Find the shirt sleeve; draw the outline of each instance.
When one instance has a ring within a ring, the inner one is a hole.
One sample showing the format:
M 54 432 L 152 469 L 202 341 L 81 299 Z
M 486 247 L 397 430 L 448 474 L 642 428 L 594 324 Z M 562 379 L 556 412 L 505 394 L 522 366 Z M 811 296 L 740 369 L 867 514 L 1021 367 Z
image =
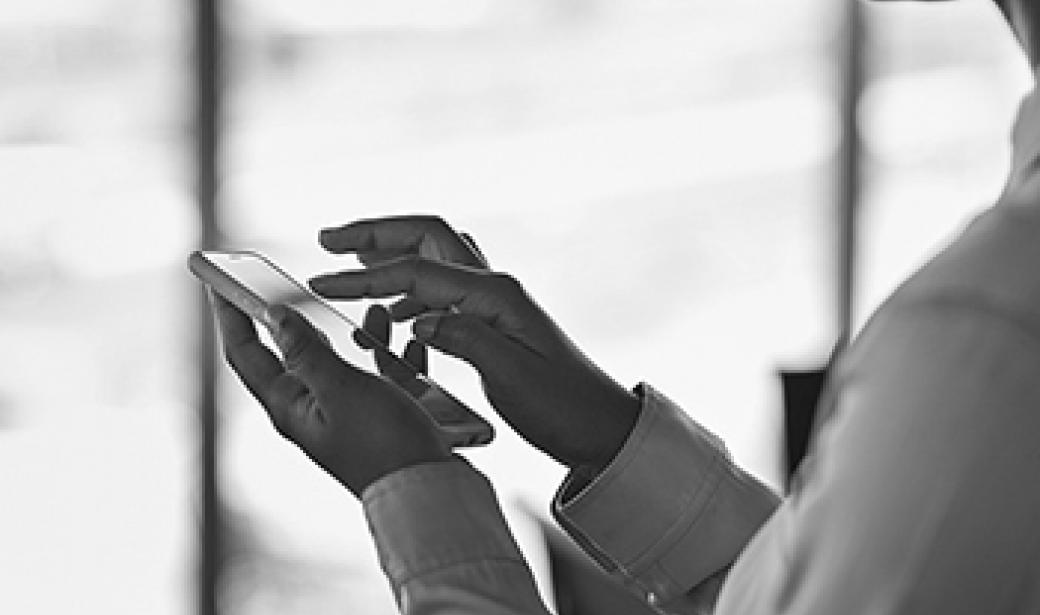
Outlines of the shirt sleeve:
M 362 495 L 362 502 L 383 570 L 389 580 L 400 611 L 405 615 L 549 615 L 539 595 L 531 572 L 509 530 L 491 486 L 485 477 L 459 456 L 449 461 L 417 465 L 389 474 L 369 486 Z
M 779 497 L 732 462 L 722 442 L 661 394 L 646 384 L 636 388 L 643 401 L 640 417 L 621 450 L 603 472 L 589 480 L 578 474 L 571 474 L 558 491 L 553 504 L 553 515 L 568 534 L 610 574 L 657 610 L 669 613 L 710 613 L 718 590 L 730 565 L 778 505 Z
M 981 216 L 948 248 L 899 288 L 878 312 L 839 362 L 828 395 L 831 417 L 813 440 L 811 454 L 800 468 L 790 496 L 737 560 L 719 597 L 716 615 L 828 615 L 834 613 L 869 613 L 877 615 L 1007 613 L 1040 613 L 1040 543 L 1035 524 L 1040 515 L 1040 490 L 1033 487 L 1040 472 L 1040 309 L 1040 279 L 1035 272 L 1040 256 L 1040 216 L 1006 208 Z
M 617 456 L 603 472 L 584 481 L 577 473 L 568 477 L 554 499 L 554 516 L 574 539 L 615 578 L 662 613 L 709 613 L 728 569 L 750 537 L 775 507 L 779 498 L 732 463 L 721 442 L 650 386 L 639 386 L 643 402 L 640 418 Z M 401 612 L 407 615 L 477 614 L 488 615 L 548 614 L 529 569 L 512 536 L 488 480 L 460 457 L 451 461 L 413 466 L 384 477 L 365 490 L 362 500 L 383 570 L 389 579 Z
M 1040 377 L 1040 279 L 1034 269 L 1040 258 L 1040 218 L 1014 213 L 985 217 L 885 303 L 841 361 L 829 396 L 834 412 L 816 437 L 790 497 L 780 507 L 777 496 L 732 463 L 721 442 L 650 386 L 641 385 L 642 412 L 621 450 L 599 475 L 569 475 L 554 499 L 554 515 L 567 532 L 615 578 L 664 614 L 766 615 L 1034 613 L 1040 605 L 1040 539 L 1034 527 L 1040 514 L 1040 491 L 1032 487 L 1040 470 Z M 548 614 L 486 479 L 461 459 L 403 469 L 376 482 L 362 496 L 381 563 L 404 615 L 541 615 Z
M 718 600 L 717 615 L 822 615 L 834 613 L 875 613 L 879 615 L 1003 613 L 1035 613 L 1040 604 L 1040 544 L 1035 529 L 1040 510 L 1040 492 L 1032 487 L 1040 468 L 1035 436 L 1040 432 L 1040 346 L 1021 322 L 975 302 L 944 299 L 900 307 L 877 322 L 837 373 L 842 378 L 833 419 L 820 431 L 811 456 L 800 470 L 795 489 L 734 565 Z

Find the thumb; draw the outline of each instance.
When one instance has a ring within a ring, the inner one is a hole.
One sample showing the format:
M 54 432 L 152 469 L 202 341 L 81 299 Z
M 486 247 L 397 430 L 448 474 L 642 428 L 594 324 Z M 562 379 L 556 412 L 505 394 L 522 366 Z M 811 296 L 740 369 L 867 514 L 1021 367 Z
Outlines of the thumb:
M 449 313 L 428 315 L 417 318 L 413 324 L 413 335 L 420 341 L 445 353 L 466 361 L 479 370 L 485 377 L 506 374 L 510 366 L 515 366 L 525 349 L 477 316 L 463 313 Z

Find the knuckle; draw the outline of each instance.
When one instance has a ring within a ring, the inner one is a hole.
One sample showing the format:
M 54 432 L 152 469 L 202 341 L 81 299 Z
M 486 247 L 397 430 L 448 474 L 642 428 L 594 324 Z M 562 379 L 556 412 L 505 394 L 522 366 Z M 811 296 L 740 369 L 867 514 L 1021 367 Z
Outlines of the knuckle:
M 299 395 L 287 406 L 288 410 L 286 414 L 290 420 L 286 421 L 292 423 L 302 423 L 313 411 L 317 402 L 312 395 Z
M 283 378 L 270 392 L 269 396 L 264 405 L 273 427 L 279 435 L 294 442 L 295 431 L 293 427 L 293 415 L 292 408 L 300 403 L 301 399 L 308 396 L 304 388 L 289 378 Z
M 294 335 L 289 338 L 283 347 L 284 359 L 287 367 L 291 369 L 298 369 L 305 368 L 313 362 L 318 349 L 319 343 L 313 336 L 305 335 Z

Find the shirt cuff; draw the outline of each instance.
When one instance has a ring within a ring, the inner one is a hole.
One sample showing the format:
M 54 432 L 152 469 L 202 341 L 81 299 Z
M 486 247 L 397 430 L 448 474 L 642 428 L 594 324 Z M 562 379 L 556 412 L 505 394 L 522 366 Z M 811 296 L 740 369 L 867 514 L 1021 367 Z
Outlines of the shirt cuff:
M 413 578 L 451 566 L 486 560 L 511 560 L 527 566 L 509 530 L 489 481 L 460 456 L 447 461 L 422 464 L 401 469 L 377 480 L 362 493 L 362 504 L 377 550 L 381 566 L 392 585 L 395 595 L 399 595 L 402 586 Z
M 604 471 L 582 486 L 583 477 L 573 472 L 559 489 L 553 503 L 553 514 L 561 526 L 602 566 L 652 604 L 665 604 L 707 581 L 729 565 L 778 504 L 777 495 L 732 463 L 721 440 L 698 424 L 670 400 L 643 383 L 635 390 L 642 398 L 641 414 L 624 445 Z

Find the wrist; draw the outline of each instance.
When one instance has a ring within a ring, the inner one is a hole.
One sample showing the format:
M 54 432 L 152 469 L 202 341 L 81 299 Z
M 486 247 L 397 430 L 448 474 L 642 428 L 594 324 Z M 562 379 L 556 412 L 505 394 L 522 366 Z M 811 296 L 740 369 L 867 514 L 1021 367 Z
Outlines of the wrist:
M 445 448 L 420 451 L 410 451 L 392 456 L 384 456 L 380 459 L 375 459 L 375 454 L 366 462 L 359 463 L 355 460 L 347 460 L 346 466 L 337 469 L 329 468 L 330 474 L 356 497 L 360 499 L 365 490 L 372 485 L 391 475 L 420 466 L 445 462 L 454 459 L 450 449 Z
M 594 476 L 599 474 L 613 461 L 628 439 L 638 419 L 641 408 L 641 399 L 633 392 L 618 386 L 618 392 L 609 404 L 604 405 L 596 420 L 594 432 L 597 436 L 592 454 L 582 462 L 570 468 L 584 476 Z
M 375 498 L 381 493 L 404 486 L 412 486 L 414 482 L 428 484 L 431 480 L 438 481 L 447 476 L 453 476 L 462 471 L 457 466 L 473 469 L 465 458 L 457 454 L 452 454 L 441 460 L 424 462 L 404 466 L 381 476 L 364 487 L 359 497 L 362 502 Z

